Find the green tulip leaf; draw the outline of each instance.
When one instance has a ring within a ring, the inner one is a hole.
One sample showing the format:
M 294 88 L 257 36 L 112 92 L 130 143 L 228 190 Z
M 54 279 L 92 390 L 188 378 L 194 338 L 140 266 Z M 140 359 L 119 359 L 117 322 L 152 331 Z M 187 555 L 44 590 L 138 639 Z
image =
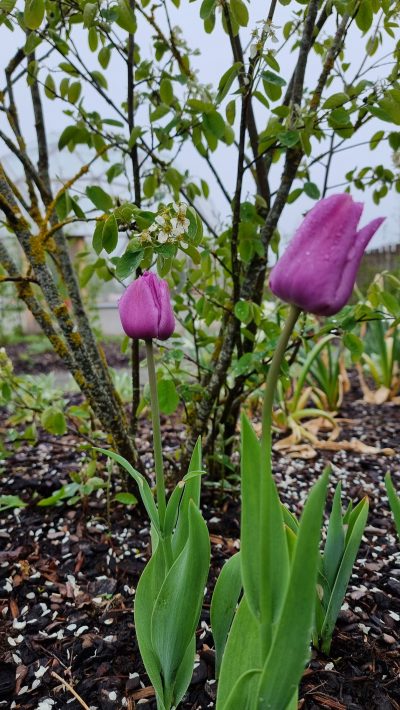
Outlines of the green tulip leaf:
M 328 473 L 326 470 L 317 483 L 313 486 L 301 517 L 287 593 L 275 631 L 273 640 L 269 654 L 265 662 L 258 691 L 259 707 L 286 708 L 293 698 L 308 658 L 313 622 L 315 602 L 315 591 L 318 571 L 320 530 L 328 480 Z M 288 639 L 290 639 L 290 653 L 288 653 Z
M 98 447 L 94 447 L 94 450 L 98 451 L 103 454 L 112 459 L 125 469 L 137 483 L 142 500 L 148 514 L 151 522 L 154 526 L 158 534 L 160 534 L 159 520 L 158 511 L 149 485 L 144 476 L 131 466 L 131 465 L 126 459 L 115 452 Z
M 257 702 L 257 688 L 261 674 L 261 669 L 252 669 L 243 674 L 236 682 L 230 694 L 228 699 L 223 708 L 223 710 L 246 710 L 256 710 L 258 705 Z
M 158 697 L 163 701 L 164 695 L 164 690 L 161 673 L 161 667 L 158 659 L 151 642 L 151 620 L 156 600 L 165 578 L 165 569 L 164 554 L 159 544 L 140 577 L 136 591 L 134 609 L 135 630 L 142 659 L 151 682 L 155 689 Z
M 388 472 L 385 477 L 385 484 L 390 506 L 392 511 L 397 532 L 400 539 L 400 499 L 395 490 L 390 473 Z
M 156 600 L 151 620 L 151 645 L 158 657 L 163 679 L 166 697 L 169 698 L 188 646 L 194 636 L 200 614 L 209 567 L 210 553 L 210 543 L 207 527 L 199 509 L 194 502 L 190 500 L 188 513 L 189 523 L 188 539 L 182 551 L 169 570 Z
M 164 524 L 164 535 L 168 536 L 172 535 L 174 529 L 177 521 L 179 505 L 182 497 L 185 484 L 184 481 L 180 481 L 175 487 L 171 495 L 170 495 L 166 509 Z
M 345 535 L 341 511 L 341 484 L 339 482 L 336 488 L 328 528 L 323 557 L 323 566 L 325 575 L 331 589 L 332 589 L 339 566 L 342 558 L 345 545 Z
M 216 710 L 224 710 L 232 690 L 238 678 L 247 672 L 261 666 L 260 625 L 251 611 L 247 602 L 246 596 L 243 596 L 235 615 L 234 620 L 228 638 L 222 661 L 218 689 Z
M 193 675 L 193 668 L 196 649 L 196 640 L 194 635 L 186 650 L 186 652 L 182 662 L 177 672 L 172 695 L 175 707 L 179 705 L 188 688 Z
M 211 607 L 211 624 L 213 636 L 215 644 L 216 658 L 216 678 L 218 678 L 221 665 L 222 658 L 228 635 L 234 617 L 235 611 L 242 588 L 240 556 L 240 552 L 238 552 L 227 561 L 222 568 L 215 586 L 212 598 Z
M 259 619 L 261 606 L 259 581 L 261 572 L 260 565 L 261 556 L 260 541 L 260 519 L 261 459 L 260 445 L 257 437 L 248 419 L 243 414 L 242 419 L 241 450 L 241 489 L 242 501 L 241 524 L 241 563 L 243 584 L 246 595 L 248 605 L 255 617 Z
M 357 516 L 353 523 L 351 532 L 349 537 L 346 541 L 344 552 L 332 587 L 332 591 L 320 635 L 322 642 L 321 648 L 325 652 L 329 652 L 333 630 L 341 607 L 352 572 L 355 561 L 367 520 L 369 506 L 368 499 L 364 498 L 361 502 L 361 506 L 357 506 L 353 512 L 357 512 Z
M 189 525 L 188 518 L 188 514 L 190 499 L 198 507 L 200 503 L 201 475 L 190 479 L 186 482 L 183 495 L 181 500 L 178 520 L 175 532 L 172 539 L 172 547 L 175 560 L 183 549 L 188 537 L 188 531 Z M 192 472 L 201 470 L 201 462 L 202 458 L 201 445 L 201 440 L 200 436 L 193 451 L 188 470 L 188 474 Z

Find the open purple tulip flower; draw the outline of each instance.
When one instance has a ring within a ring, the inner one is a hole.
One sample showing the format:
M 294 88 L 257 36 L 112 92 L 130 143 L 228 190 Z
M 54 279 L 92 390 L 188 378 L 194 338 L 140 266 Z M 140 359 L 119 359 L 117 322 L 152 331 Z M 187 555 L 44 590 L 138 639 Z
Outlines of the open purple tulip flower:
M 338 312 L 347 302 L 351 295 L 362 256 L 369 242 L 383 221 L 383 217 L 376 218 L 358 231 L 358 225 L 363 209 L 363 205 L 354 201 L 349 194 L 338 194 L 320 200 L 307 215 L 282 256 L 271 271 L 269 285 L 275 295 L 305 311 L 324 316 L 329 316 Z
M 174 331 L 175 321 L 170 298 L 169 288 L 167 282 L 151 272 L 145 272 L 130 284 L 119 301 L 119 313 L 123 329 L 130 338 L 137 338 L 148 340 L 155 338 L 162 340 L 168 339 Z

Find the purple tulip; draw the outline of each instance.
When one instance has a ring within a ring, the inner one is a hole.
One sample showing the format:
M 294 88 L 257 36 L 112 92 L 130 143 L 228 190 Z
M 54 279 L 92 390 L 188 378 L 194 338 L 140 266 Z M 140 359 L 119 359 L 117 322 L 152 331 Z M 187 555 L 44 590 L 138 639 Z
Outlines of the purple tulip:
M 154 273 L 146 272 L 130 284 L 119 301 L 119 312 L 122 326 L 126 334 L 132 338 L 148 340 L 155 338 L 162 340 L 168 339 L 174 331 L 175 321 L 170 299 L 169 287 L 166 281 L 158 278 Z
M 338 194 L 320 200 L 306 216 L 283 255 L 271 271 L 269 284 L 273 293 L 283 300 L 297 306 L 303 310 L 319 315 L 328 316 L 337 313 L 347 302 L 352 292 L 360 262 L 367 245 L 383 221 L 382 217 L 375 219 L 357 232 L 357 228 L 363 208 L 361 203 L 354 202 L 350 194 Z

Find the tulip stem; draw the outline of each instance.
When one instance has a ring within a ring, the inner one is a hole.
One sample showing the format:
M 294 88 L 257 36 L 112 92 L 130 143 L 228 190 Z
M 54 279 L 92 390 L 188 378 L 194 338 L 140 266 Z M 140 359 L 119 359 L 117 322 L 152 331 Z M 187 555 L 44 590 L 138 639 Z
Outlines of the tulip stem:
M 262 460 L 270 462 L 271 456 L 272 434 L 272 420 L 274 397 L 282 363 L 291 334 L 302 310 L 295 305 L 291 305 L 288 316 L 273 356 L 268 373 L 264 397 L 262 417 L 262 435 L 261 439 L 262 455 Z
M 151 408 L 153 432 L 153 440 L 156 482 L 156 490 L 160 527 L 163 531 L 166 507 L 166 498 L 164 474 L 163 464 L 159 406 L 157 388 L 157 380 L 154 359 L 153 342 L 151 339 L 145 341 L 150 390 Z

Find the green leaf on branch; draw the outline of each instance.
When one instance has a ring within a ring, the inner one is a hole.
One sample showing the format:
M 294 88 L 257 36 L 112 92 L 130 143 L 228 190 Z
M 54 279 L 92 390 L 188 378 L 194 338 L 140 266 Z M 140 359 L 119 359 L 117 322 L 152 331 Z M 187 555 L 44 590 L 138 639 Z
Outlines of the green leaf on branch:
M 103 247 L 109 254 L 113 252 L 116 247 L 118 243 L 118 226 L 114 213 L 107 218 L 104 227 L 102 237 Z
M 359 29 L 363 32 L 367 32 L 370 28 L 372 24 L 373 20 L 373 10 L 371 0 L 363 0 L 359 3 L 357 12 L 355 16 L 356 23 Z
M 248 324 L 252 319 L 252 313 L 251 304 L 247 301 L 240 300 L 236 303 L 234 309 L 234 313 L 237 319 L 246 324 Z
M 105 69 L 107 68 L 111 57 L 111 52 L 110 47 L 106 46 L 101 48 L 98 54 L 98 60 L 102 68 Z
M 142 128 L 138 126 L 134 126 L 132 130 L 129 139 L 128 143 L 128 147 L 131 149 L 137 142 L 139 138 L 142 134 Z
M 52 100 L 56 97 L 56 86 L 53 78 L 51 74 L 48 74 L 45 81 L 44 86 L 44 90 L 46 97 Z
M 96 225 L 93 236 L 92 243 L 93 248 L 96 254 L 100 254 L 103 248 L 103 239 L 104 221 L 101 220 L 96 223 Z
M 154 172 L 146 176 L 143 183 L 143 194 L 144 192 L 145 197 L 150 198 L 152 197 L 157 187 L 157 178 Z
M 68 100 L 73 104 L 77 102 L 80 96 L 82 87 L 80 82 L 74 82 L 69 86 L 68 93 Z
M 92 52 L 96 52 L 98 45 L 98 35 L 95 26 L 89 28 L 88 35 L 88 41 L 89 47 Z
M 238 75 L 240 70 L 243 66 L 242 62 L 236 62 L 224 73 L 219 82 L 218 88 L 218 92 L 216 100 L 218 104 L 223 100 L 228 93 L 231 86 Z
M 108 88 L 108 84 L 106 79 L 102 73 L 98 71 L 95 70 L 90 72 L 90 74 L 95 83 L 99 85 L 102 88 L 107 90 Z
M 63 435 L 67 432 L 67 427 L 65 417 L 62 411 L 55 407 L 51 406 L 44 410 L 41 416 L 41 424 L 44 429 L 52 434 L 57 435 Z
M 300 135 L 298 131 L 294 130 L 289 130 L 291 131 L 286 131 L 278 134 L 278 138 L 280 142 L 287 147 L 290 148 L 294 146 L 298 143 L 300 139 Z
M 60 221 L 65 220 L 71 209 L 71 201 L 68 190 L 64 191 L 57 200 L 55 207 L 57 216 Z
M 343 337 L 343 345 L 349 350 L 353 362 L 357 362 L 359 361 L 364 350 L 364 346 L 363 343 L 359 337 L 352 333 L 345 333 Z
M 32 32 L 28 34 L 26 42 L 24 48 L 24 52 L 27 56 L 33 53 L 36 48 L 41 44 L 42 40 L 43 39 L 33 32 Z
M 216 111 L 211 112 L 203 114 L 203 124 L 216 138 L 221 139 L 224 137 L 225 131 L 225 122 L 222 116 Z
M 231 10 L 234 17 L 239 26 L 247 27 L 249 20 L 249 13 L 246 4 L 241 0 L 231 0 L 230 3 Z
M 320 197 L 320 191 L 318 187 L 315 183 L 311 182 L 305 182 L 303 188 L 306 195 L 311 198 L 317 201 Z
M 350 99 L 347 94 L 343 92 L 339 92 L 334 94 L 327 98 L 322 107 L 324 109 L 334 109 L 340 107 Z
M 157 384 L 157 390 L 158 394 L 160 411 L 165 414 L 172 414 L 177 409 L 179 402 L 179 396 L 174 381 L 171 379 L 160 379 Z
M 127 251 L 123 256 L 119 258 L 116 268 L 116 275 L 119 279 L 123 280 L 130 276 L 136 269 L 140 264 L 143 258 L 144 253 L 142 250 L 134 252 Z
M 168 105 L 171 105 L 174 99 L 173 89 L 171 81 L 166 78 L 162 78 L 160 85 L 160 95 L 162 102 Z
M 92 26 L 97 14 L 98 6 L 96 3 L 89 3 L 91 2 L 85 4 L 83 11 L 83 23 L 84 27 L 89 28 Z
M 27 28 L 31 30 L 35 30 L 39 28 L 43 20 L 45 12 L 45 5 L 44 0 L 26 0 L 25 4 L 24 13 L 24 21 Z
M 86 188 L 86 195 L 97 208 L 102 211 L 107 212 L 112 209 L 113 205 L 113 201 L 110 195 L 105 192 L 101 187 L 97 186 L 90 186 Z
M 117 17 L 116 21 L 119 26 L 124 29 L 129 33 L 133 34 L 136 32 L 137 26 L 135 16 L 131 8 L 128 0 L 118 0 L 117 11 Z
M 282 88 L 282 87 L 286 85 L 286 81 L 280 76 L 271 71 L 267 70 L 263 71 L 261 75 L 263 80 L 268 83 Z
M 203 0 L 203 1 L 200 8 L 200 18 L 204 21 L 208 19 L 213 12 L 216 5 L 216 0 Z
M 231 100 L 226 106 L 225 113 L 226 111 L 226 117 L 228 122 L 231 126 L 234 124 L 236 112 L 236 104 L 235 100 Z
M 381 131 L 378 131 L 371 137 L 369 145 L 370 146 L 370 150 L 375 150 L 384 136 L 385 135 L 385 131 L 383 130 L 379 130 Z

